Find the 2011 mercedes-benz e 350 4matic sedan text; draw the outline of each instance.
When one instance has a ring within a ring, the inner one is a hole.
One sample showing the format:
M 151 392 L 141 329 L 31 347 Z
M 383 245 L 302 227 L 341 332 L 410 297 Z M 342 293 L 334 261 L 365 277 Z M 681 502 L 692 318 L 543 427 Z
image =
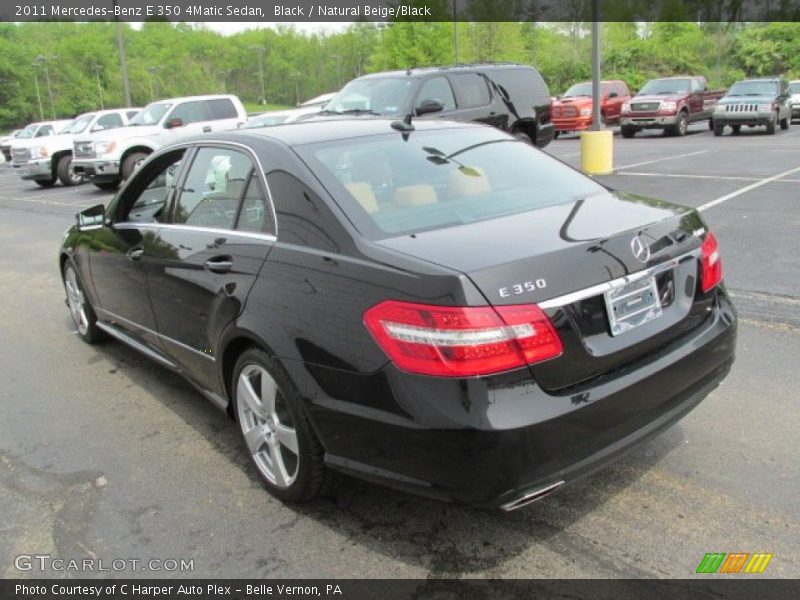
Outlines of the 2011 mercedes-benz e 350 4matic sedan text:
M 529 145 L 491 127 L 459 123 L 343 119 L 215 134 L 162 149 L 148 159 L 109 204 L 82 211 L 63 242 L 59 257 L 69 306 L 80 336 L 89 343 L 109 334 L 182 374 L 238 422 L 245 445 L 269 491 L 285 501 L 304 501 L 318 494 L 334 470 L 431 497 L 511 510 L 602 466 L 682 417 L 723 380 L 735 359 L 736 315 L 723 285 L 718 243 L 694 209 L 612 191 Z

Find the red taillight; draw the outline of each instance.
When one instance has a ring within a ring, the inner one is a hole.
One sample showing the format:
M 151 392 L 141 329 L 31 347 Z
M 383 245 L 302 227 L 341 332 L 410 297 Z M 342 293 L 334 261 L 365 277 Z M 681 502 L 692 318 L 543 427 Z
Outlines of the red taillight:
M 364 319 L 366 326 L 382 349 L 399 368 L 412 373 L 452 377 L 474 376 L 500 372 L 558 356 L 562 351 L 561 341 L 548 318 L 537 305 L 519 305 L 500 307 L 454 307 L 426 305 L 390 300 L 379 303 L 365 312 Z
M 701 249 L 701 288 L 704 293 L 715 287 L 722 279 L 722 267 L 718 243 L 713 233 L 708 232 L 703 242 Z

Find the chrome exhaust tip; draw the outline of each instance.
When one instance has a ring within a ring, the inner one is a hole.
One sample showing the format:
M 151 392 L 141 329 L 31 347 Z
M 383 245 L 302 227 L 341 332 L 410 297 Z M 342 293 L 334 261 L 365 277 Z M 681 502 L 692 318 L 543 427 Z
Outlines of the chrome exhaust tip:
M 505 512 L 510 512 L 516 510 L 543 498 L 550 495 L 564 485 L 565 481 L 560 481 L 542 488 L 526 493 L 520 497 L 500 506 L 500 509 Z

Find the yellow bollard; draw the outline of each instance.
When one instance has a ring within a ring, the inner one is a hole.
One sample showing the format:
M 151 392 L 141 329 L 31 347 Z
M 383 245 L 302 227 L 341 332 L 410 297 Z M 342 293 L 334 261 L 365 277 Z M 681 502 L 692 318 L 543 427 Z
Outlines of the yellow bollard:
M 581 143 L 581 170 L 588 175 L 607 175 L 612 173 L 613 169 L 613 132 L 610 130 L 602 130 L 600 131 L 585 131 L 580 133 Z

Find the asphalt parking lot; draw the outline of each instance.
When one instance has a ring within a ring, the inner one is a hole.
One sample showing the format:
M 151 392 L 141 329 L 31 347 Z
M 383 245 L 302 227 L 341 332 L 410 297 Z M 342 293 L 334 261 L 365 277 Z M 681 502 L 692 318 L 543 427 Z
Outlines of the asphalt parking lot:
M 91 348 L 74 336 L 55 262 L 57 248 L 76 211 L 111 198 L 91 185 L 45 189 L 19 179 L 8 165 L 0 165 L 0 303 L 2 388 L 0 400 L 0 576 L 40 576 L 41 571 L 17 571 L 13 558 L 22 554 L 48 554 L 59 558 L 194 559 L 192 573 L 133 573 L 146 576 L 243 577 L 691 577 L 706 552 L 769 552 L 775 555 L 762 577 L 800 577 L 800 475 L 797 462 L 800 438 L 800 124 L 769 137 L 760 130 L 715 139 L 704 124 L 693 126 L 685 139 L 644 133 L 629 141 L 614 137 L 615 174 L 600 179 L 611 186 L 700 208 L 720 242 L 726 282 L 741 315 L 737 361 L 729 378 L 686 418 L 615 465 L 516 513 L 500 514 L 420 499 L 355 481 L 343 481 L 333 496 L 302 507 L 286 507 L 264 492 L 248 462 L 233 424 L 181 379 L 115 341 Z M 580 162 L 578 138 L 564 135 L 545 150 L 575 166 Z M 68 573 L 45 571 L 44 576 L 64 576 Z

